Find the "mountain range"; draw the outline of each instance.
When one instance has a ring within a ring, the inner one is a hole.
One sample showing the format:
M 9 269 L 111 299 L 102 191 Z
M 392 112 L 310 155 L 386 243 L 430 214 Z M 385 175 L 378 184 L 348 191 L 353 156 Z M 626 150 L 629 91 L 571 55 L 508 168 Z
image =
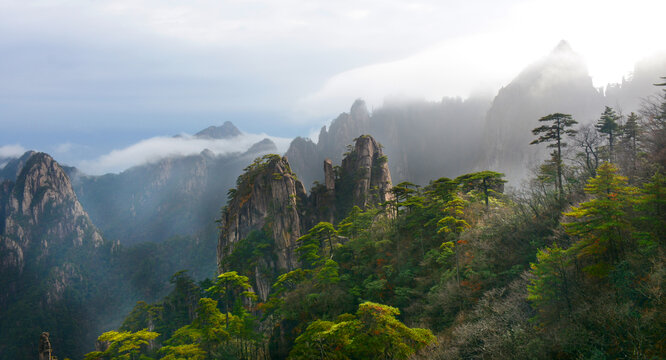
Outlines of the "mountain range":
M 365 206 L 371 188 L 379 188 L 386 195 L 385 183 L 408 181 L 420 185 L 444 176 L 452 178 L 475 170 L 488 169 L 505 172 L 512 186 L 518 186 L 530 169 L 547 156 L 545 148 L 529 144 L 538 118 L 553 112 L 569 113 L 582 124 L 595 122 L 606 104 L 626 113 L 638 110 L 641 99 L 654 93 L 650 85 L 666 72 L 666 61 L 637 63 L 633 78 L 605 89 L 595 89 L 583 61 L 564 41 L 549 54 L 525 69 L 493 98 L 474 96 L 467 99 L 445 98 L 438 102 L 415 101 L 391 102 L 370 112 L 360 99 L 320 131 L 317 143 L 302 137 L 294 139 L 284 156 L 264 157 L 278 150 L 269 138 L 256 143 L 246 152 L 218 155 L 206 149 L 195 155 L 170 157 L 134 167 L 117 174 L 90 176 L 73 167 L 62 166 L 47 154 L 30 151 L 17 158 L 1 160 L 0 176 L 0 308 L 1 328 L 14 330 L 0 340 L 0 358 L 28 358 L 31 350 L 23 345 L 35 343 L 31 333 L 48 327 L 52 332 L 69 335 L 51 340 L 68 354 L 80 354 L 98 331 L 115 327 L 134 301 L 143 297 L 158 298 L 170 287 L 168 275 L 187 268 L 200 280 L 211 275 L 222 261 L 218 258 L 228 247 L 273 220 L 269 205 L 290 206 L 291 212 L 277 227 L 273 238 L 285 240 L 278 245 L 277 259 L 262 259 L 274 269 L 290 269 L 294 263 L 290 256 L 295 239 L 317 221 L 337 219 L 353 205 Z M 193 136 L 198 138 L 231 140 L 242 134 L 230 121 L 220 126 L 207 127 Z M 383 169 L 378 179 L 359 175 L 349 184 L 341 174 L 358 167 Z M 261 163 L 260 181 L 247 183 L 238 176 L 250 169 Z M 265 299 L 268 281 L 261 281 L 260 264 L 253 264 L 258 293 Z M 373 160 L 363 164 L 349 159 L 360 154 Z M 71 315 L 66 322 L 49 315 L 62 312 Z M 266 189 L 290 189 L 267 196 Z M 98 300 L 111 289 L 115 294 L 104 301 Z M 365 133 L 372 135 L 371 145 L 366 141 Z M 344 195 L 354 198 L 349 201 L 338 200 Z M 85 306 L 97 298 L 95 307 Z M 24 312 L 35 316 L 22 318 Z M 217 233 L 217 219 L 222 233 Z M 381 160 L 385 154 L 390 162 Z

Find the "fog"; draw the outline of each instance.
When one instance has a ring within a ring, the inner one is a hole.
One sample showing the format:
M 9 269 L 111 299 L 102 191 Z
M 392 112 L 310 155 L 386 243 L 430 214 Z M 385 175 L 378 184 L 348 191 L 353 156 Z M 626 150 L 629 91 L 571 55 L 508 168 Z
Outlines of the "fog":
M 198 154 L 207 149 L 211 151 L 216 155 L 224 155 L 245 152 L 254 144 L 267 137 L 274 142 L 280 153 L 285 152 L 291 139 L 272 136 L 264 134 L 244 134 L 228 139 L 205 139 L 194 137 L 188 134 L 182 134 L 176 137 L 155 137 L 147 139 L 121 149 L 114 150 L 93 160 L 86 160 L 77 165 L 80 170 L 89 175 L 98 175 L 108 173 L 117 173 L 134 166 L 150 163 L 154 163 L 165 158 L 177 156 L 184 156 Z

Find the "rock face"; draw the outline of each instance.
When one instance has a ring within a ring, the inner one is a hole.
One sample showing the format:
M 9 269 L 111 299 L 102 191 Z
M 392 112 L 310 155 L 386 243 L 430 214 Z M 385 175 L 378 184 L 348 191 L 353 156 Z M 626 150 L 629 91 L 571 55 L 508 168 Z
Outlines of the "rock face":
M 0 260 L 0 273 L 17 271 L 20 275 L 27 260 L 41 261 L 48 258 L 51 252 L 58 251 L 64 247 L 74 247 L 81 246 L 85 243 L 96 247 L 102 243 L 102 238 L 77 199 L 68 177 L 63 170 L 49 155 L 42 153 L 35 153 L 27 160 L 14 184 L 7 182 L 3 184 L 0 197 L 0 203 L 2 210 L 0 246 L 3 250 Z
M 272 281 L 270 277 L 294 269 L 298 265 L 296 252 L 298 238 L 311 227 L 321 221 L 335 222 L 345 216 L 350 208 L 355 205 L 365 208 L 391 199 L 391 177 L 387 162 L 379 144 L 370 136 L 365 135 L 357 138 L 353 149 L 342 161 L 342 167 L 334 168 L 330 159 L 323 162 L 326 175 L 326 184 L 316 186 L 308 197 L 303 185 L 292 171 L 286 157 L 267 155 L 256 160 L 237 181 L 237 188 L 229 193 L 230 199 L 222 214 L 220 235 L 218 243 L 218 265 L 221 271 L 231 270 L 224 268 L 225 258 L 233 255 L 240 243 L 254 231 L 262 231 L 272 238 L 272 255 L 263 257 L 243 273 L 251 278 L 255 291 L 263 301 L 268 297 Z
M 15 181 L 21 170 L 27 161 L 31 156 L 36 153 L 33 151 L 28 151 L 18 158 L 12 159 L 7 162 L 4 167 L 0 168 L 0 182 L 7 180 L 11 181 Z
M 0 329 L 24 329 L 25 333 L 39 334 L 39 330 L 48 323 L 49 329 L 59 334 L 57 341 L 59 352 L 67 336 L 81 338 L 91 333 L 92 324 L 87 318 L 92 307 L 87 307 L 95 294 L 102 278 L 93 276 L 94 271 L 110 275 L 99 261 L 105 250 L 102 237 L 83 209 L 72 188 L 69 178 L 61 166 L 48 155 L 43 153 L 32 153 L 20 170 L 15 182 L 6 181 L 0 185 L 0 290 Z M 35 358 L 36 349 L 34 343 L 28 348 L 17 331 L 8 333 L 0 339 L 0 358 Z M 39 349 L 40 358 L 51 359 L 50 343 L 47 335 Z M 52 313 L 64 314 L 64 308 L 71 317 L 59 317 L 57 321 L 49 321 L 57 318 Z M 68 356 L 73 349 L 64 350 Z
M 535 166 L 549 155 L 544 145 L 528 145 L 534 138 L 531 130 L 539 125 L 537 120 L 546 115 L 557 112 L 571 114 L 580 123 L 586 123 L 596 118 L 603 109 L 603 94 L 593 87 L 592 80 L 583 59 L 563 40 L 550 54 L 522 71 L 511 83 L 499 91 L 486 117 L 485 134 L 484 143 L 488 144 L 487 153 L 487 167 L 493 170 L 504 172 L 512 185 L 519 185 L 519 180 L 527 176 L 529 168 Z
M 52 360 L 52 349 L 51 344 L 49 340 L 49 334 L 48 332 L 43 332 L 40 336 L 38 352 L 39 354 L 38 360 Z
M 218 245 L 218 264 L 222 264 L 222 258 L 232 252 L 239 241 L 245 238 L 254 230 L 263 230 L 271 236 L 274 243 L 275 263 L 266 265 L 282 271 L 292 270 L 297 264 L 297 260 L 294 254 L 297 239 L 301 236 L 301 222 L 302 215 L 299 211 L 299 203 L 305 199 L 306 195 L 305 188 L 292 172 L 286 158 L 275 155 L 267 155 L 254 161 L 238 179 L 238 187 L 223 212 L 221 220 L 221 230 Z M 270 282 L 267 286 L 262 279 L 257 279 L 257 291 L 262 299 L 266 298 Z
M 387 156 L 383 155 L 382 149 L 375 139 L 367 135 L 361 135 L 355 142 L 354 150 L 343 159 L 341 168 L 340 183 L 351 184 L 352 204 L 364 209 L 370 205 L 374 205 L 385 202 L 392 199 L 391 189 L 392 185 Z
M 348 144 L 363 134 L 370 134 L 379 142 L 385 146 L 385 154 L 391 159 L 390 166 L 391 174 L 398 182 L 409 181 L 420 184 L 425 184 L 429 181 L 443 176 L 454 177 L 474 169 L 475 163 L 481 156 L 481 145 L 482 133 L 478 130 L 483 124 L 485 114 L 491 102 L 491 98 L 483 96 L 466 100 L 445 98 L 440 102 L 388 102 L 370 114 L 363 100 L 356 100 L 348 113 L 343 113 L 333 120 L 328 129 L 322 128 L 316 144 L 307 139 L 297 138 L 291 144 L 286 154 L 294 170 L 309 188 L 313 181 L 325 181 L 320 165 L 327 157 L 339 165 Z

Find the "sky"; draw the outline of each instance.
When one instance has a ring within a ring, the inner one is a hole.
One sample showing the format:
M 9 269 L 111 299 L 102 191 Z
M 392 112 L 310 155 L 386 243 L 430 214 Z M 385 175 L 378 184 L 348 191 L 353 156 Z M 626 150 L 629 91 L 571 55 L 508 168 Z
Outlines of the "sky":
M 198 150 L 198 146 L 161 141 L 179 133 L 192 134 L 206 127 L 230 121 L 248 135 L 238 146 L 216 146 L 220 153 L 248 147 L 248 140 L 270 135 L 282 146 L 290 137 L 311 135 L 341 112 L 347 111 L 356 98 L 364 98 L 371 109 L 381 106 L 385 98 L 399 96 L 436 101 L 445 96 L 464 98 L 477 93 L 493 94 L 529 64 L 548 54 L 564 38 L 586 61 L 595 86 L 619 81 L 630 73 L 636 61 L 666 50 L 662 17 L 666 10 L 666 1 L 563 0 L 437 1 L 360 0 L 351 1 L 289 0 L 274 1 L 258 0 L 120 0 L 116 1 L 64 0 L 0 0 L 0 157 L 12 155 L 28 148 L 47 152 L 59 160 L 93 174 L 119 170 L 153 157 L 164 149 L 147 144 L 165 144 L 166 148 Z M 143 149 L 152 149 L 148 156 L 125 156 L 135 162 L 110 161 L 119 154 L 135 154 Z

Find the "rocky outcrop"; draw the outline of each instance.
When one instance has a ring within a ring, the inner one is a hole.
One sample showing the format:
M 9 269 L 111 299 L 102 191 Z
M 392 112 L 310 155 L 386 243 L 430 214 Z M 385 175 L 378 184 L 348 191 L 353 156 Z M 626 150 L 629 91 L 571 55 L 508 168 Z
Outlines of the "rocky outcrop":
M 230 192 L 231 198 L 228 204 L 223 211 L 221 221 L 221 230 L 218 245 L 218 264 L 222 264 L 222 258 L 232 252 L 238 242 L 245 238 L 254 230 L 262 230 L 272 237 L 275 263 L 263 264 L 269 267 L 282 271 L 292 270 L 297 264 L 295 253 L 296 242 L 301 235 L 302 215 L 299 204 L 306 198 L 305 188 L 292 172 L 287 159 L 276 155 L 267 155 L 258 159 L 246 169 L 245 173 L 238 178 L 237 188 Z M 270 283 L 265 284 L 264 278 L 256 279 L 257 289 L 255 289 L 262 299 L 266 298 Z
M 96 247 L 102 243 L 102 238 L 77 199 L 68 177 L 63 170 L 49 155 L 42 153 L 35 153 L 25 163 L 15 183 L 5 183 L 2 187 L 0 201 L 3 206 L 0 247 L 4 250 L 0 259 L 0 272 L 14 270 L 21 273 L 25 265 L 26 257 L 38 262 L 49 257 L 50 252 L 63 248 L 81 246 L 85 243 Z
M 260 231 L 272 238 L 271 253 L 253 261 L 253 268 L 240 271 L 252 279 L 254 289 L 262 300 L 266 299 L 270 291 L 271 278 L 298 266 L 296 250 L 298 238 L 312 226 L 321 221 L 335 222 L 343 218 L 354 205 L 365 208 L 391 200 L 391 177 L 387 161 L 378 142 L 366 134 L 356 139 L 353 148 L 342 161 L 342 166 L 334 168 L 330 159 L 324 161 L 325 184 L 316 185 L 308 197 L 303 185 L 292 172 L 287 158 L 276 155 L 269 155 L 256 159 L 237 180 L 237 188 L 229 191 L 230 199 L 222 214 L 220 235 L 218 243 L 218 265 L 221 271 L 238 270 L 225 268 L 225 257 L 233 257 L 237 248 L 245 249 L 248 245 L 238 245 L 254 231 Z
M 466 100 L 445 98 L 440 102 L 412 101 L 387 101 L 382 107 L 374 109 L 371 114 L 362 100 L 356 100 L 348 113 L 344 113 L 333 120 L 328 128 L 324 127 L 319 134 L 317 143 L 304 139 L 297 138 L 291 144 L 286 154 L 294 170 L 309 188 L 314 181 L 325 182 L 324 174 L 321 169 L 321 163 L 328 157 L 335 165 L 340 163 L 348 145 L 356 138 L 364 134 L 370 134 L 379 142 L 385 146 L 384 152 L 391 159 L 390 168 L 393 179 L 399 182 L 408 181 L 424 185 L 431 180 L 445 176 L 453 178 L 463 173 L 473 170 L 476 162 L 481 157 L 483 149 L 481 142 L 484 134 L 478 129 L 483 126 L 484 118 L 491 101 L 490 97 L 476 96 Z
M 377 205 L 392 199 L 392 194 L 390 191 L 392 186 L 391 177 L 388 165 L 388 159 L 383 153 L 381 147 L 374 138 L 368 135 L 363 135 L 355 140 L 354 148 L 342 161 L 340 178 L 339 183 L 351 190 L 352 199 L 351 204 L 364 209 L 372 205 Z M 341 189 L 342 192 L 348 189 Z
M 31 156 L 36 153 L 33 151 L 28 151 L 18 158 L 12 159 L 7 162 L 4 166 L 0 168 L 0 182 L 8 180 L 9 181 L 15 181 L 21 170 L 27 161 Z

